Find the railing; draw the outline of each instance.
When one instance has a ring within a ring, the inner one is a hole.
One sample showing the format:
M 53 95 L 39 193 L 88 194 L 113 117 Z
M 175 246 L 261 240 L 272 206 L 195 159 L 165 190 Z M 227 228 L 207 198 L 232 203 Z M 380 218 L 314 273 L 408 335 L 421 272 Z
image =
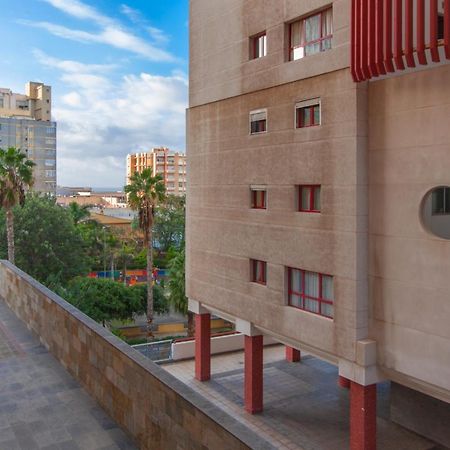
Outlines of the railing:
M 351 71 L 354 81 L 359 82 L 390 73 L 433 63 L 450 58 L 450 0 L 352 0 Z

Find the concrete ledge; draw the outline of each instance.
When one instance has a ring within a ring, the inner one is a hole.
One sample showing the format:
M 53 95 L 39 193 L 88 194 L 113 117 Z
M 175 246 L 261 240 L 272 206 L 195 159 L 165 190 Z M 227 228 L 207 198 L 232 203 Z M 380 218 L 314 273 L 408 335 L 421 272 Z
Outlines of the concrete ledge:
M 177 448 L 182 441 L 185 448 L 195 449 L 214 448 L 240 449 L 251 448 L 270 449 L 271 445 L 175 378 L 139 353 L 64 300 L 19 269 L 6 261 L 0 261 L 0 295 L 19 318 L 24 321 L 29 329 L 37 334 L 43 344 L 98 402 L 115 421 L 130 434 L 140 448 Z

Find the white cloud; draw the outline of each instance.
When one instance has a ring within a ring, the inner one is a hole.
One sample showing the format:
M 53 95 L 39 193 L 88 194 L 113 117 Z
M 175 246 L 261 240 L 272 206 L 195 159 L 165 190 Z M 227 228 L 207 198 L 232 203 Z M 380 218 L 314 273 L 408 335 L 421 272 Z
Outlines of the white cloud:
M 114 21 L 110 18 L 104 15 L 99 12 L 93 7 L 82 2 L 77 0 L 43 0 L 51 5 L 67 14 L 71 15 L 74 17 L 81 19 L 93 20 L 99 24 L 104 26 L 111 25 Z
M 169 53 L 124 30 L 118 26 L 107 26 L 102 31 L 95 33 L 73 29 L 63 26 L 47 22 L 37 22 L 21 20 L 18 22 L 25 25 L 43 29 L 56 36 L 66 39 L 84 43 L 96 43 L 105 44 L 123 50 L 131 52 L 152 61 L 174 62 L 175 58 Z
M 146 73 L 124 76 L 116 83 L 103 75 L 109 68 L 102 65 L 81 63 L 53 58 L 39 51 L 34 51 L 41 63 L 61 70 L 61 80 L 71 87 L 69 92 L 54 101 L 53 115 L 58 124 L 58 183 L 68 185 L 83 184 L 101 186 L 122 186 L 125 178 L 126 154 L 133 152 L 146 150 L 161 145 L 183 151 L 185 146 L 185 109 L 187 105 L 187 79 L 181 71 L 168 76 L 159 76 Z

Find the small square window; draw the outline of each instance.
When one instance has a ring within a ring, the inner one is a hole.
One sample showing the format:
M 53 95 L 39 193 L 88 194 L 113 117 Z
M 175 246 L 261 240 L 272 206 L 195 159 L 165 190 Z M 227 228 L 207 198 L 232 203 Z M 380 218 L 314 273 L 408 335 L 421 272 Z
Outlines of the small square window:
M 314 126 L 317 126 L 321 124 L 321 114 L 320 99 L 314 99 L 296 103 L 296 115 L 295 119 L 296 123 L 296 128 L 302 128 Z
M 266 110 L 257 110 L 259 111 L 254 111 L 250 113 L 250 134 L 254 134 L 266 132 L 267 130 L 267 114 Z
M 265 189 L 261 188 L 251 188 L 251 208 L 256 209 L 266 209 L 267 207 L 267 192 Z
M 298 211 L 305 212 L 310 212 L 319 213 L 321 210 L 321 185 L 299 185 L 298 188 Z
M 255 59 L 260 58 L 266 56 L 267 52 L 267 39 L 266 32 L 264 32 L 250 38 L 250 59 Z
M 251 281 L 254 282 L 261 284 L 266 285 L 267 279 L 267 263 L 263 261 L 250 259 L 251 269 Z

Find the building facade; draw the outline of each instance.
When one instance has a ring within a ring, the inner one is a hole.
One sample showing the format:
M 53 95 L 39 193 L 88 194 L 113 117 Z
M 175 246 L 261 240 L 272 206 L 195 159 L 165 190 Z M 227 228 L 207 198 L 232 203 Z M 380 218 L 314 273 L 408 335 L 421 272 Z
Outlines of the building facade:
M 56 190 L 56 122 L 51 122 L 51 87 L 41 83 L 29 82 L 26 86 L 26 94 L 17 94 L 8 89 L 0 88 L 0 148 L 16 147 L 26 154 L 28 158 L 36 164 L 33 170 L 34 178 L 33 191 L 55 194 Z
M 149 152 L 145 152 L 127 155 L 127 184 L 129 184 L 131 176 L 136 172 L 140 172 L 146 168 L 152 168 L 152 175 L 160 174 L 163 178 L 166 188 L 167 194 L 180 195 L 186 195 L 186 156 L 181 153 L 172 151 L 164 147 L 154 148 Z
M 208 317 L 212 313 L 234 322 L 245 336 L 245 407 L 251 414 L 263 410 L 262 335 L 269 335 L 287 346 L 287 358 L 298 359 L 300 349 L 338 365 L 341 384 L 350 387 L 351 448 L 375 449 L 377 382 L 392 380 L 392 401 L 401 402 L 406 396 L 417 395 L 431 417 L 435 417 L 434 402 L 439 402 L 439 412 L 450 421 L 450 280 L 450 248 L 448 224 L 450 206 L 450 1 L 411 2 L 330 0 L 293 1 L 233 0 L 225 2 L 190 0 L 190 105 L 188 114 L 187 289 L 191 311 L 196 313 L 197 331 L 196 377 L 201 380 L 210 378 Z M 392 415 L 394 420 L 449 446 L 450 435 L 430 420 L 419 430 L 412 405 Z

